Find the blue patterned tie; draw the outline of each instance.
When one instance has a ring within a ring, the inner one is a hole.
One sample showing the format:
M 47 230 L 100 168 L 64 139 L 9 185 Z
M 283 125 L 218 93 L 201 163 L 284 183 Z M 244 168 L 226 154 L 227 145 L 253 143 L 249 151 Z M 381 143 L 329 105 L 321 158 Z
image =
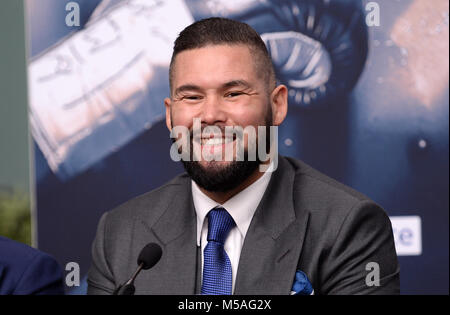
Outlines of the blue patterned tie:
M 232 270 L 229 258 L 224 248 L 225 241 L 231 229 L 235 226 L 235 222 L 228 212 L 222 208 L 213 208 L 208 214 L 208 243 L 204 250 L 203 283 L 201 293 L 211 295 L 232 295 Z

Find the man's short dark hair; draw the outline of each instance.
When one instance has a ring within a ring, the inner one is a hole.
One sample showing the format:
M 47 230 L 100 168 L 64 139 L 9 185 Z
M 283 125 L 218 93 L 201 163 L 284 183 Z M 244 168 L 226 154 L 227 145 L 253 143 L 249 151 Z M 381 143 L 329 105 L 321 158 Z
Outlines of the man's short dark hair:
M 192 49 L 201 48 L 211 45 L 219 45 L 224 44 L 233 45 L 240 44 L 248 46 L 255 59 L 255 65 L 258 72 L 266 81 L 268 87 L 273 89 L 276 83 L 275 74 L 271 59 L 267 49 L 259 34 L 252 28 L 248 24 L 237 21 L 224 18 L 213 17 L 198 21 L 185 28 L 179 35 L 175 42 L 169 72 L 170 87 L 172 91 L 174 64 L 175 58 L 180 52 Z

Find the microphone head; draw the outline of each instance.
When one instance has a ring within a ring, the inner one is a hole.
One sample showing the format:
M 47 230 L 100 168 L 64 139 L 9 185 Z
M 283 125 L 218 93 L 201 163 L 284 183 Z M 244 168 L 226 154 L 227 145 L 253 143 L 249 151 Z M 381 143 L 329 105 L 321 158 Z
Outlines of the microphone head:
M 154 243 L 149 243 L 142 249 L 140 253 L 137 261 L 138 265 L 143 265 L 142 269 L 146 270 L 152 268 L 160 259 L 162 255 L 162 249 L 158 244 Z

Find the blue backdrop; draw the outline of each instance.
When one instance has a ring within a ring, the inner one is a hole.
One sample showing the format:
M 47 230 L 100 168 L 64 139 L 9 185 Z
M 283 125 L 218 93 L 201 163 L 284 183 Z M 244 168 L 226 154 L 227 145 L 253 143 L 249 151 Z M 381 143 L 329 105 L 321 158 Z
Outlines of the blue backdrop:
M 368 1 L 353 0 L 241 1 L 207 1 L 185 0 L 180 8 L 180 24 L 210 16 L 225 16 L 247 22 L 262 35 L 273 58 L 279 80 L 290 88 L 288 117 L 279 130 L 279 150 L 281 154 L 299 158 L 326 174 L 364 193 L 381 205 L 395 221 L 394 229 L 401 270 L 401 293 L 406 294 L 448 294 L 448 210 L 448 134 L 449 103 L 448 94 L 448 1 L 398 0 L 379 0 L 380 25 L 367 26 Z M 82 275 L 86 274 L 90 264 L 90 248 L 100 216 L 105 212 L 133 197 L 157 187 L 183 171 L 182 165 L 171 161 L 169 154 L 170 141 L 163 117 L 163 97 L 168 95 L 167 57 L 158 60 L 158 53 L 166 54 L 166 48 L 135 48 L 137 53 L 149 54 L 152 75 L 144 88 L 128 97 L 122 95 L 107 123 L 99 123 L 105 116 L 94 116 L 97 120 L 86 122 L 90 132 L 70 135 L 59 142 L 52 137 L 52 120 L 42 120 L 52 114 L 59 118 L 53 107 L 44 109 L 43 99 L 60 100 L 76 88 L 62 80 L 56 93 L 43 83 L 45 75 L 33 81 L 46 57 L 59 58 L 70 41 L 77 41 L 75 34 L 84 34 L 84 40 L 115 51 L 113 40 L 106 43 L 107 31 L 99 26 L 104 20 L 117 33 L 126 32 L 120 23 L 121 14 L 142 14 L 155 24 L 170 18 L 162 8 L 167 1 L 147 1 L 148 7 L 141 7 L 139 0 L 126 4 L 120 1 L 78 0 L 81 15 L 79 27 L 66 25 L 66 0 L 27 0 L 27 10 L 31 48 L 30 65 L 31 89 L 52 91 L 51 99 L 31 92 L 31 115 L 35 115 L 34 124 L 38 246 L 53 255 L 64 265 L 71 261 L 80 263 Z M 159 31 L 171 39 L 176 33 L 166 30 L 171 24 L 160 24 L 160 28 L 149 35 L 151 41 Z M 97 97 L 89 91 L 74 106 L 82 107 Z M 117 73 L 135 66 L 129 62 L 118 65 L 111 61 L 106 69 L 117 67 Z M 70 72 L 79 69 L 58 63 L 58 69 Z M 82 68 L 77 75 L 83 78 L 93 74 Z M 96 26 L 98 32 L 85 35 Z

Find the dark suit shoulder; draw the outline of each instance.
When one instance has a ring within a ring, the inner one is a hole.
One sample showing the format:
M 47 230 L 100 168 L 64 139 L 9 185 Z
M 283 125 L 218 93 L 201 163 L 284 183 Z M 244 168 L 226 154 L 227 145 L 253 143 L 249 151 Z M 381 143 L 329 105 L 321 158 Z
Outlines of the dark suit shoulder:
M 346 207 L 350 204 L 354 204 L 363 201 L 370 201 L 370 198 L 363 194 L 327 176 L 303 162 L 299 160 L 287 157 L 286 158 L 294 170 L 296 175 L 295 177 L 294 190 L 311 207 L 311 211 L 314 208 L 318 209 L 332 205 L 335 207 L 341 204 Z
M 0 294 L 64 294 L 62 279 L 62 270 L 54 258 L 47 254 L 29 246 L 0 236 Z
M 5 265 L 12 264 L 10 265 L 18 264 L 22 262 L 25 265 L 37 255 L 47 255 L 42 253 L 35 249 L 25 244 L 0 236 L 0 252 L 4 253 L 8 252 L 8 255 L 0 255 L 0 264 Z
M 384 210 L 367 196 L 325 175 L 303 162 L 292 158 L 286 158 L 295 174 L 293 191 L 294 207 L 298 215 L 302 212 L 309 212 L 311 215 L 312 228 L 316 228 L 321 231 L 326 231 L 331 238 L 335 237 L 345 220 L 349 216 L 358 215 L 357 212 L 375 212 L 382 216 L 387 216 Z
M 133 198 L 120 205 L 108 212 L 108 221 L 111 224 L 127 225 L 136 219 L 144 220 L 149 223 L 156 221 L 159 217 L 166 209 L 170 201 L 177 197 L 177 195 L 186 191 L 190 182 L 190 178 L 184 173 L 177 176 L 165 184 L 155 189 Z

